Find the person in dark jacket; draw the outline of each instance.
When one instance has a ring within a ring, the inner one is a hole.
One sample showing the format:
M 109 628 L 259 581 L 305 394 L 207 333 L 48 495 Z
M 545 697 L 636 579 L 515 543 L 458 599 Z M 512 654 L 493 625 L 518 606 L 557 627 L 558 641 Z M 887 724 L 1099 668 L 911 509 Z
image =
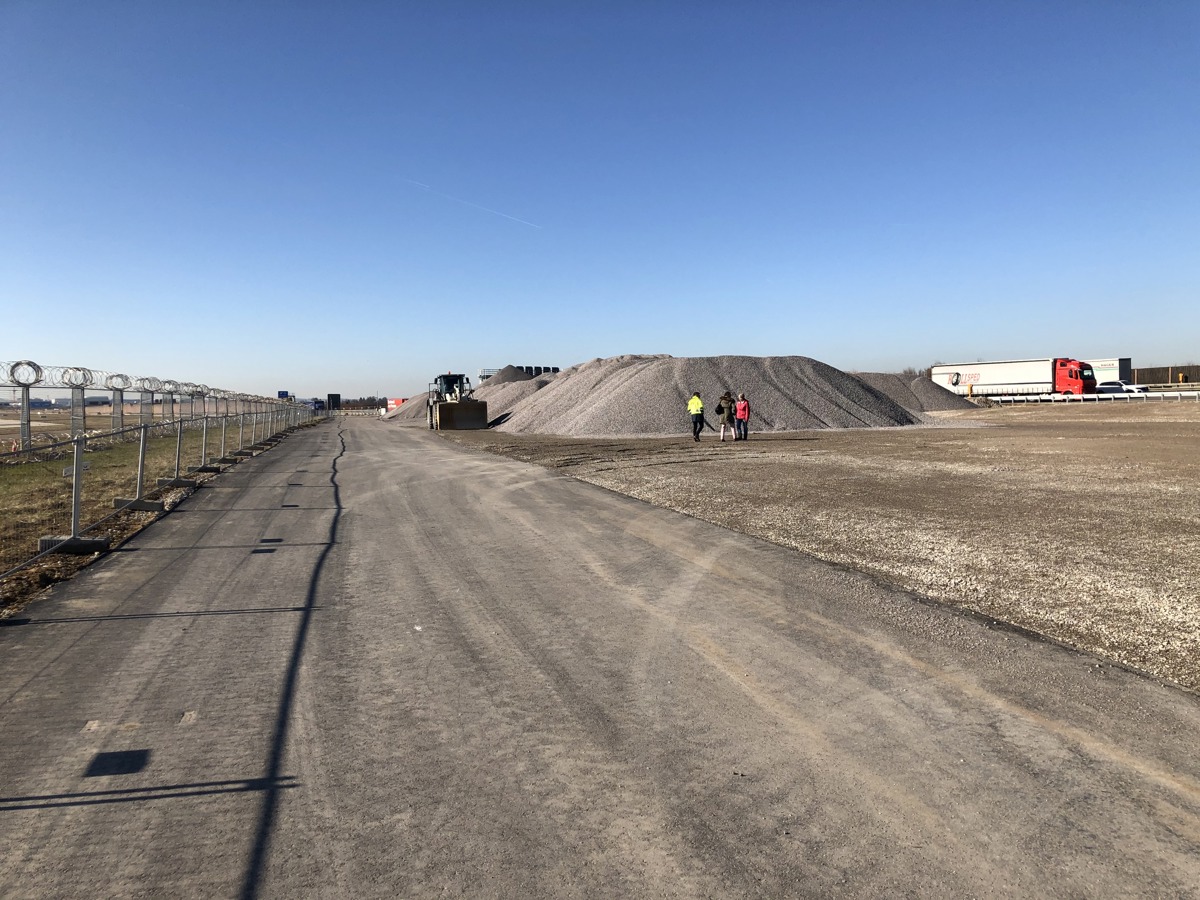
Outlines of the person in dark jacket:
M 716 410 L 720 423 L 720 441 L 725 442 L 726 427 L 728 427 L 731 439 L 736 440 L 735 419 L 734 401 L 731 392 L 727 390 L 719 399 Z

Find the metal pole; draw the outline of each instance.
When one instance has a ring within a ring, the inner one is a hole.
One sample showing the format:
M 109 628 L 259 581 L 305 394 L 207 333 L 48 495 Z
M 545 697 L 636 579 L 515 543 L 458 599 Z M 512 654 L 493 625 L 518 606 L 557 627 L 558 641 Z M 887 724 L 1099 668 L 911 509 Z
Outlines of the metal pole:
M 71 407 L 70 422 L 72 437 L 83 434 L 86 430 L 86 402 L 84 388 L 80 387 L 71 387 Z
M 222 459 L 226 458 L 226 430 L 228 417 L 227 412 L 221 416 L 221 445 L 220 458 Z
M 199 465 L 202 467 L 208 464 L 207 450 L 208 432 L 208 426 L 209 422 L 207 414 L 202 419 L 202 437 L 200 459 Z
M 124 405 L 124 393 L 123 389 L 115 388 L 112 391 L 112 403 L 110 421 L 110 427 L 113 432 L 117 432 L 121 431 L 123 427 Z
M 32 442 L 31 429 L 31 405 L 30 390 L 29 386 L 22 386 L 21 390 L 22 394 L 20 418 L 20 427 L 21 447 L 22 451 L 30 451 Z
M 137 473 L 137 483 L 135 496 L 137 500 L 143 500 L 143 487 L 145 479 L 145 464 L 148 442 L 148 434 L 149 426 L 146 424 L 141 424 L 139 428 L 140 432 L 139 449 Z
M 87 438 L 81 434 L 73 438 L 74 451 L 73 470 L 71 539 L 77 539 L 80 534 L 80 527 L 83 480 L 83 455 Z
M 177 422 L 177 446 L 176 450 L 174 478 L 179 480 L 180 476 L 183 433 L 183 420 L 181 417 Z

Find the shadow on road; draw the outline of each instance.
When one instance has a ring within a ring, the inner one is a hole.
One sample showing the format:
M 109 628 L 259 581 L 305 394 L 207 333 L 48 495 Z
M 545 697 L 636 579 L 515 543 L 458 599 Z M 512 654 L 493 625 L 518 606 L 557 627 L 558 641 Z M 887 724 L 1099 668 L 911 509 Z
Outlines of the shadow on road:
M 334 514 L 330 523 L 328 537 L 315 563 L 294 641 L 277 712 L 275 726 L 264 774 L 258 782 L 264 785 L 262 803 L 251 856 L 244 875 L 240 897 L 244 900 L 251 900 L 257 896 L 268 855 L 270 840 L 277 813 L 280 791 L 291 786 L 287 777 L 280 775 L 286 746 L 289 722 L 296 692 L 301 662 L 313 613 L 317 610 L 316 599 L 320 578 L 329 555 L 337 542 L 338 530 L 343 509 L 338 481 L 338 462 L 346 453 L 345 433 L 339 429 L 338 436 L 340 447 L 331 464 L 330 480 L 334 496 Z
M 0 627 L 11 627 L 33 625 L 57 625 L 111 621 L 190 617 L 252 615 L 279 613 L 301 613 L 309 611 L 307 607 L 279 607 L 213 610 L 178 611 L 172 612 L 104 615 L 51 618 L 24 618 L 0 620 Z M 313 610 L 321 609 L 314 606 Z
M 183 798 L 284 789 L 296 786 L 293 776 L 284 776 L 271 785 L 263 778 L 188 783 L 136 788 L 9 797 L 0 797 L 0 812 L 72 807 Z

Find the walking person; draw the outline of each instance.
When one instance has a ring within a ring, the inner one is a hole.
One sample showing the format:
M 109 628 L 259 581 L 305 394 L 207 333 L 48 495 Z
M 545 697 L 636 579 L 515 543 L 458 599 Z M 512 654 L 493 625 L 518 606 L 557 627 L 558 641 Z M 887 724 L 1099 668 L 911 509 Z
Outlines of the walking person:
M 744 393 L 739 393 L 738 398 L 734 405 L 734 426 L 735 440 L 748 440 L 748 423 L 750 412 L 750 405 L 746 398 Z
M 719 399 L 716 409 L 720 422 L 720 441 L 725 443 L 725 433 L 728 426 L 731 439 L 736 441 L 734 400 L 730 391 L 727 390 Z
M 704 426 L 704 420 L 703 403 L 698 392 L 694 392 L 687 404 L 687 411 L 691 418 L 692 426 L 692 430 L 694 441 L 699 442 L 701 433 Z

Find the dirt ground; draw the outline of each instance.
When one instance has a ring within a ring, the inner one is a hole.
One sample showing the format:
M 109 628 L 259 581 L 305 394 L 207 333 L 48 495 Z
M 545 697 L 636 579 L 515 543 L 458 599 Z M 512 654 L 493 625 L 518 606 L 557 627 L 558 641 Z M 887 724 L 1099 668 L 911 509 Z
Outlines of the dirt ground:
M 932 427 L 811 431 L 782 435 L 754 435 L 746 442 L 722 444 L 708 431 L 698 446 L 686 434 L 677 438 L 591 439 L 503 434 L 492 431 L 441 433 L 460 444 L 532 462 L 594 484 L 874 575 L 920 595 L 1035 632 L 1194 691 L 1200 687 L 1200 405 L 1187 401 L 1096 405 L 1041 405 L 941 413 Z

